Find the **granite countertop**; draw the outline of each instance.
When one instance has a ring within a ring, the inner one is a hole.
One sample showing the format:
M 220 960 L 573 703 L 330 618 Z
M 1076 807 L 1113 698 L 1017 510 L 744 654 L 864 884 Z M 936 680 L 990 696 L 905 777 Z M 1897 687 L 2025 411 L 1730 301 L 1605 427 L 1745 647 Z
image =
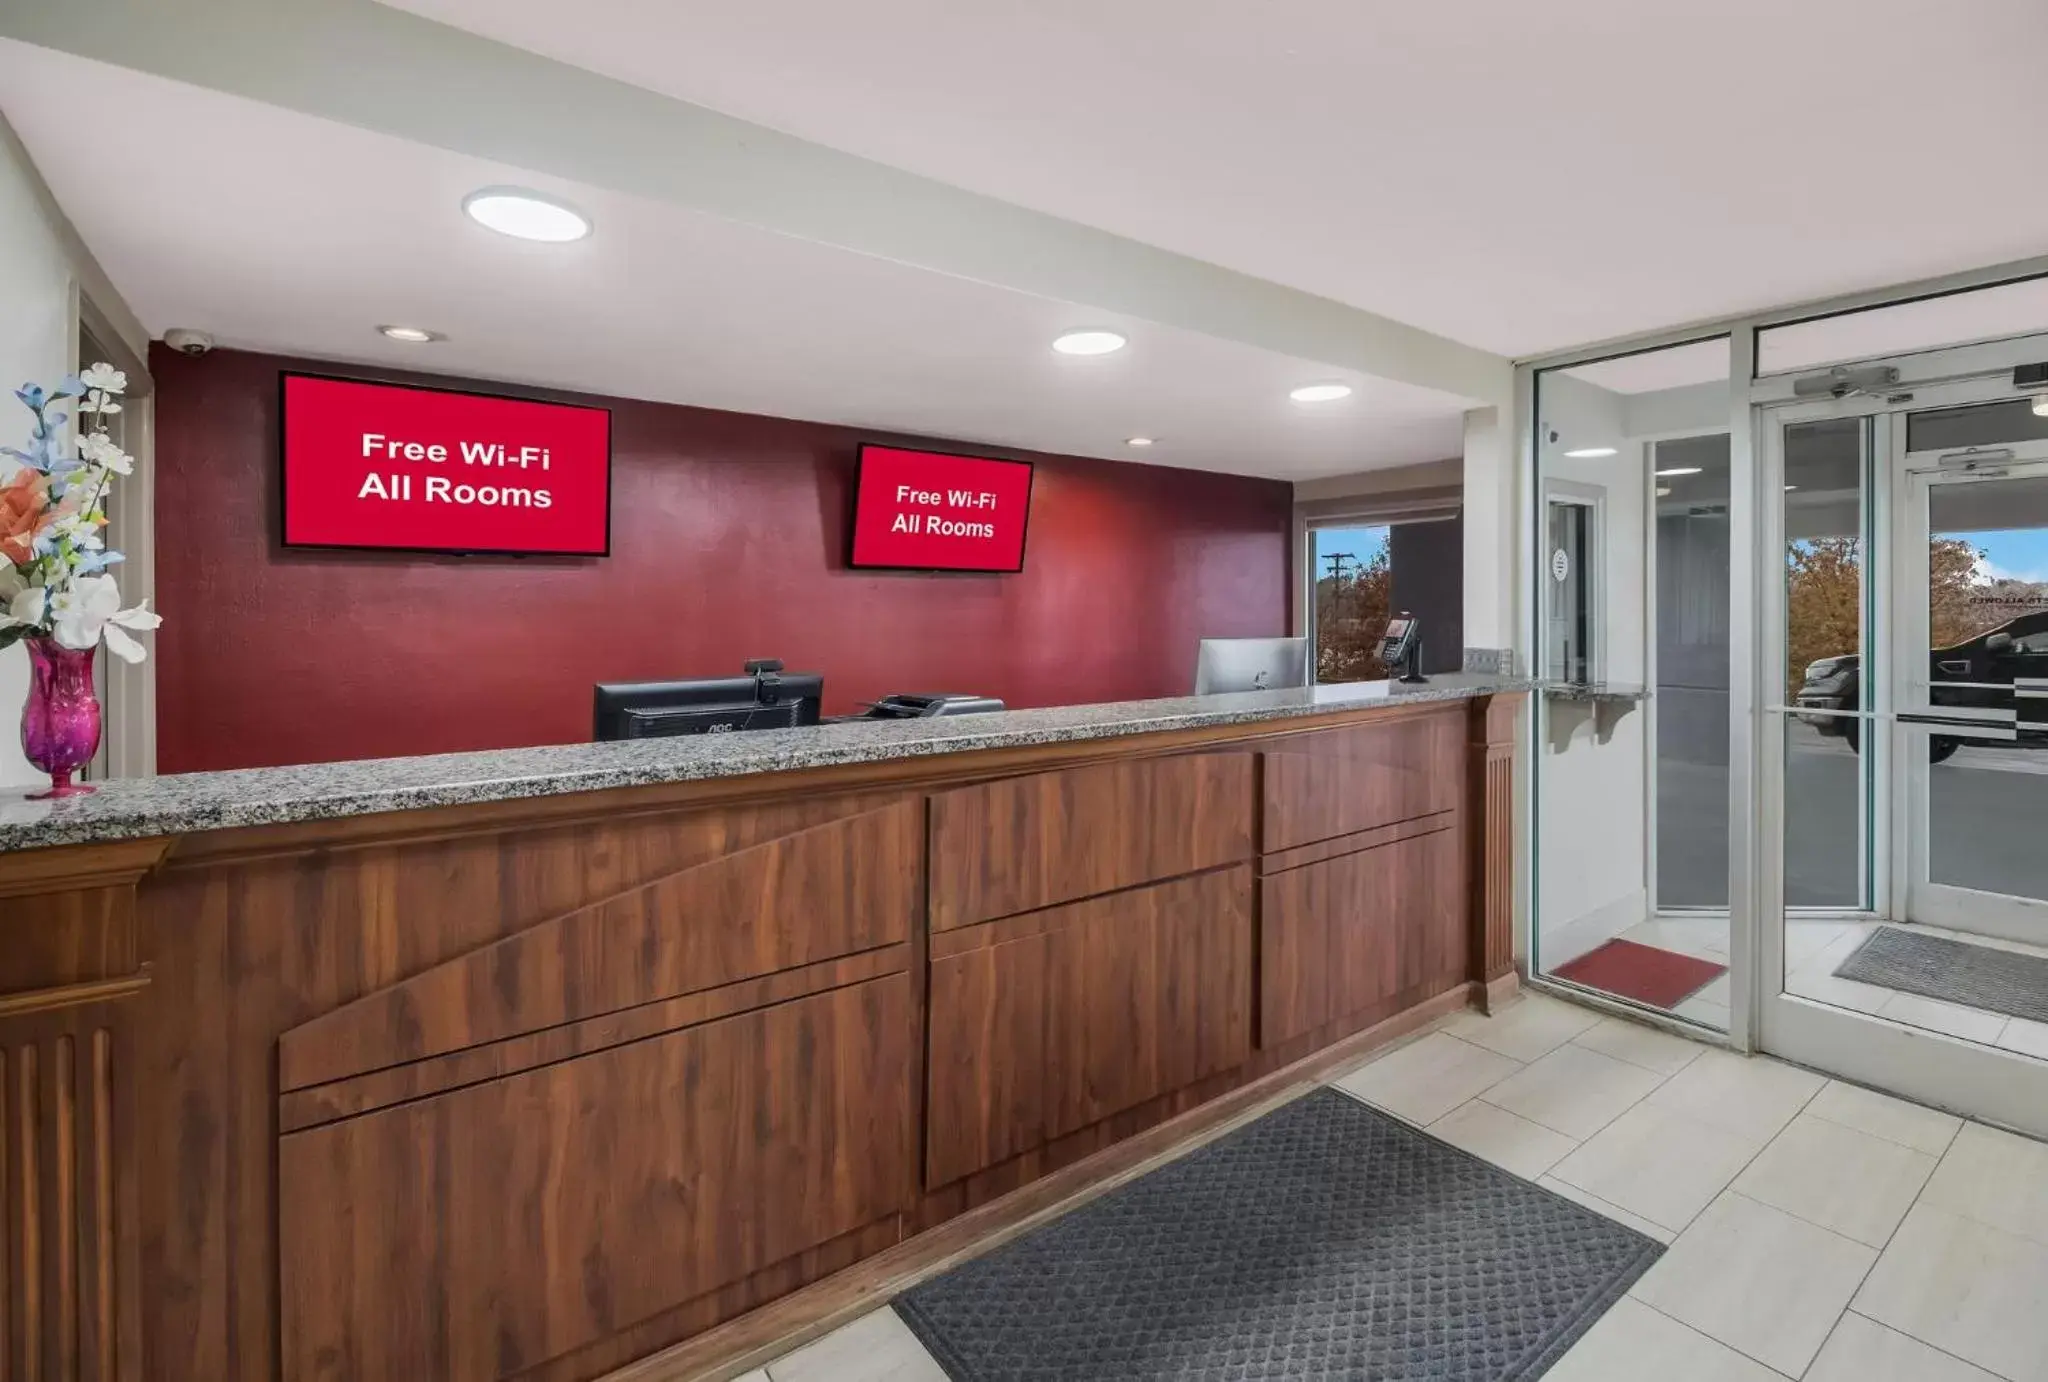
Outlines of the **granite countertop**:
M 1545 681 L 1536 683 L 1543 695 L 1552 700 L 1600 702 L 1634 702 L 1649 699 L 1649 689 L 1640 684 L 1602 681 L 1592 682 Z
M 25 800 L 20 789 L 0 789 L 0 852 L 561 794 L 1290 718 L 1371 706 L 1455 699 L 1531 688 L 1525 679 L 1471 673 L 1446 673 L 1422 685 L 1370 682 L 1244 693 L 1012 711 L 926 720 L 846 721 L 803 728 L 227 771 L 104 782 L 93 795 L 43 802 Z

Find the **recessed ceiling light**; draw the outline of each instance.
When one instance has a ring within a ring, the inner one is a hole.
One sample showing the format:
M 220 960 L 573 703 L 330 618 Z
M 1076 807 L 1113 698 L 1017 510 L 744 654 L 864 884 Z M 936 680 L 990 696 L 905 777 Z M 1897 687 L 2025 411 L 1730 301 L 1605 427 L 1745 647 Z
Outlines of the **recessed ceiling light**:
M 474 192 L 463 201 L 463 210 L 474 220 L 490 229 L 516 238 L 553 243 L 570 242 L 590 234 L 591 224 L 587 217 L 565 203 L 529 190 L 511 187 L 490 187 Z
M 1123 348 L 1128 341 L 1121 333 L 1100 329 L 1089 329 L 1069 332 L 1058 337 L 1053 343 L 1053 349 L 1060 353 L 1079 356 L 1091 356 L 1112 353 Z
M 1669 496 L 1672 492 L 1671 486 L 1658 486 L 1655 492 L 1658 497 Z
M 377 327 L 380 333 L 391 340 L 409 343 L 426 343 L 446 339 L 440 333 L 417 327 L 388 324 Z
M 2048 417 L 2048 394 L 2041 394 L 2033 396 L 2031 403 L 2031 410 L 2035 416 Z
M 1610 457 L 1617 454 L 1616 448 L 1610 447 L 1587 447 L 1568 450 L 1563 453 L 1565 457 L 1576 459 L 1586 459 Z
M 1290 392 L 1290 398 L 1296 402 L 1309 403 L 1329 402 L 1348 397 L 1354 391 L 1350 385 L 1338 382 L 1326 382 L 1297 387 Z
M 1787 484 L 1783 487 L 1786 492 L 1790 492 L 1798 489 L 1800 487 L 1795 484 Z
M 1126 445 L 1133 447 L 1151 447 L 1154 443 L 1154 438 L 1138 436 L 1127 439 Z
M 1702 469 L 1698 467 L 1674 467 L 1655 471 L 1656 477 L 1661 478 L 1695 475 L 1702 473 Z M 1611 451 L 1605 454 L 1614 454 Z

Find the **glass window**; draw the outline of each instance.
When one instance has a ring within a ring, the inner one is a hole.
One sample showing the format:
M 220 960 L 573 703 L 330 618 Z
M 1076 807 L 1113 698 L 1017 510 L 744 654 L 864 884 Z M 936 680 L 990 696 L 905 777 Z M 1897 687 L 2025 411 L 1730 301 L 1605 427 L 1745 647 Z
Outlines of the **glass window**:
M 1651 450 L 1655 490 L 1653 630 L 1655 659 L 1656 903 L 1660 909 L 1726 908 L 1728 900 L 1730 705 L 1730 443 L 1727 433 L 1657 442 Z
M 1756 374 L 1766 376 L 1955 345 L 2048 331 L 2048 278 L 2036 278 L 1766 328 L 1758 332 Z
M 1310 529 L 1310 557 L 1313 576 L 1312 628 L 1316 682 L 1328 683 L 1383 679 L 1388 675 L 1377 655 L 1377 645 L 1392 612 L 1391 526 L 1362 524 L 1317 526 Z
M 1908 451 L 1939 451 L 1989 446 L 2048 438 L 2048 415 L 2038 412 L 2032 399 L 2025 398 L 1978 405 L 1916 412 L 1907 416 Z
M 1867 483 L 1870 425 L 1866 419 L 1844 418 L 1789 425 L 1783 432 L 1785 573 L 1786 703 L 1797 708 L 1785 721 L 1784 806 L 1784 903 L 1789 907 L 1866 908 L 1870 901 L 1869 805 L 1875 747 L 1861 712 L 1869 707 L 1865 675 L 1869 612 L 1866 585 Z
M 1548 611 L 1548 657 L 1546 676 L 1557 682 L 1586 683 L 1594 678 L 1593 554 L 1599 550 L 1596 541 L 1596 504 L 1582 500 L 1553 498 L 1549 507 L 1547 576 L 1545 600 Z
M 1928 497 L 1929 710 L 2009 717 L 2018 736 L 2008 742 L 1931 734 L 1928 810 L 1928 880 L 1935 884 L 2021 898 L 2048 901 L 2048 856 L 2040 847 L 2039 826 L 2048 795 L 2043 789 L 2043 741 L 2013 690 L 2014 683 L 2048 679 L 2048 477 L 2037 472 L 2005 478 L 1956 480 L 1930 485 Z

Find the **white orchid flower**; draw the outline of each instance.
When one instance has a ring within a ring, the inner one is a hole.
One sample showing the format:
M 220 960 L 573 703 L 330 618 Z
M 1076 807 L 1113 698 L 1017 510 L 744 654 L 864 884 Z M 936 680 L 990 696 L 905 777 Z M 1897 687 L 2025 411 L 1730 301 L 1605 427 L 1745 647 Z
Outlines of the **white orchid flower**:
M 0 629 L 39 624 L 43 616 L 45 592 L 41 586 L 30 586 L 19 570 L 11 564 L 0 562 Z
M 89 432 L 80 437 L 77 444 L 80 456 L 90 464 L 123 476 L 133 475 L 133 460 L 103 432 Z
M 75 579 L 68 587 L 57 590 L 49 599 L 48 610 L 52 624 L 52 633 L 59 645 L 76 650 L 87 650 L 97 645 L 110 619 L 119 612 L 120 598 L 116 581 L 110 576 L 86 576 Z
M 20 626 L 39 626 L 44 620 L 47 590 L 39 586 L 24 586 L 14 591 L 8 598 L 4 610 L 0 610 L 0 628 Z M 3 568 L 10 573 L 13 568 Z
M 81 650 L 93 647 L 103 638 L 110 652 L 128 662 L 140 662 L 146 650 L 123 630 L 149 631 L 160 626 L 162 617 L 147 608 L 147 602 L 121 610 L 117 582 L 109 575 L 79 577 L 66 589 L 58 591 L 49 602 L 53 634 L 61 646 Z
M 105 391 L 95 390 L 90 392 L 75 405 L 80 413 L 107 415 L 122 412 L 121 405 L 111 401 L 112 396 Z
M 103 630 L 103 636 L 110 652 L 130 663 L 140 663 L 146 656 L 144 647 L 128 636 L 124 629 L 144 631 L 153 630 L 162 624 L 161 616 L 148 609 L 146 600 L 136 606 L 118 611 L 110 617 Z

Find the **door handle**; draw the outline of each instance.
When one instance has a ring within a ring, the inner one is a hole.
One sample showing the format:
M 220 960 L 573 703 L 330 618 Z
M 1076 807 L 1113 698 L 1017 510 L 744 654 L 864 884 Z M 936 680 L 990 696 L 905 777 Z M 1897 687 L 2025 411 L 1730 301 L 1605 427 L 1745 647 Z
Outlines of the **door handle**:
M 1895 717 L 1901 723 L 1927 727 L 1942 730 L 1943 737 L 1998 742 L 2016 742 L 2020 736 L 2015 721 L 1995 722 L 1944 718 L 1936 715 L 1902 712 Z

